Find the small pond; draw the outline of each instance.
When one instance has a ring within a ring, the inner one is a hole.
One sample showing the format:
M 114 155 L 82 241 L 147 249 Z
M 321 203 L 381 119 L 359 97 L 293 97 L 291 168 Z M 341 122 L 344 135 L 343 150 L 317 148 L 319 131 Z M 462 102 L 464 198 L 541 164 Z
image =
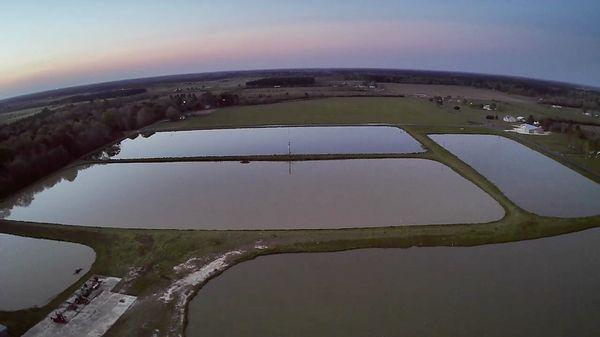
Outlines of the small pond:
M 483 191 L 441 163 L 423 159 L 365 159 L 285 162 L 197 162 L 96 164 L 91 166 L 70 168 L 45 180 L 4 204 L 4 217 L 13 220 L 114 227 L 201 229 L 284 229 L 365 227 L 420 224 L 474 223 L 494 221 L 503 217 L 505 211 L 497 202 Z
M 79 244 L 49 240 L 37 239 L 5 234 L 0 234 L 0 311 L 11 311 L 44 306 L 59 294 L 88 272 L 95 259 L 95 252 L 89 247 Z
M 600 185 L 552 159 L 517 142 L 501 136 L 488 135 L 445 134 L 447 135 L 429 135 L 432 139 L 479 172 L 497 186 L 509 198 L 519 206 L 529 211 L 540 215 L 562 217 L 579 217 L 596 215 L 600 214 Z
M 529 241 L 464 248 L 450 247 L 357 250 L 333 253 L 291 254 L 265 256 L 234 266 L 206 284 L 190 302 L 186 337 L 299 336 L 342 336 L 346 337 L 381 336 L 460 336 L 464 337 L 547 336 L 599 336 L 600 326 L 600 228 L 562 236 Z
M 140 135 L 133 139 L 125 139 L 119 144 L 110 148 L 103 153 L 102 157 L 113 159 L 212 156 L 270 155 L 299 154 L 335 154 L 410 153 L 425 152 L 420 143 L 402 129 L 386 126 L 324 126 L 322 127 L 270 127 L 163 132 L 159 132 L 146 136 Z

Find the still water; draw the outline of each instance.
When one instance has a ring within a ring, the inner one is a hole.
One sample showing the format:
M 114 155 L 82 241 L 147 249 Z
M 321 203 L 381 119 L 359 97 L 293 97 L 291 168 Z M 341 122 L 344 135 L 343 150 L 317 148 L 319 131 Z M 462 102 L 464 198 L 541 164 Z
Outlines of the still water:
M 4 217 L 15 220 L 116 227 L 201 229 L 279 229 L 365 227 L 419 224 L 474 223 L 497 220 L 503 217 L 504 211 L 498 203 L 483 191 L 441 163 L 423 159 L 365 159 L 359 160 L 304 161 L 290 163 L 284 162 L 252 162 L 247 164 L 232 162 L 123 163 L 113 164 L 100 164 L 66 170 L 5 204 Z
M 565 166 L 515 141 L 500 136 L 490 135 L 478 135 L 449 134 L 445 135 L 429 135 L 432 139 L 472 167 L 495 184 L 509 198 L 519 206 L 531 212 L 544 216 L 571 217 L 591 216 L 600 214 L 600 185 Z
M 453 247 L 360 250 L 332 253 L 292 254 L 266 256 L 234 266 L 204 286 L 190 303 L 186 337 L 296 336 L 341 336 L 345 337 L 382 336 L 461 336 L 465 337 L 544 336 L 599 336 L 600 329 L 600 228 L 567 235 L 531 241 L 463 248 Z
M 42 307 L 88 272 L 95 259 L 95 252 L 89 247 L 73 243 L 30 238 L 4 234 L 0 234 L 0 311 L 12 311 L 35 307 Z M 81 267 L 79 274 L 74 272 Z
M 381 126 L 336 126 L 334 127 L 278 127 L 222 129 L 166 132 L 159 132 L 146 137 L 140 135 L 133 139 L 125 139 L 118 145 L 105 152 L 104 157 L 116 159 L 209 156 L 263 155 L 304 154 L 407 153 L 424 152 L 423 147 L 411 136 L 403 130 L 395 127 Z

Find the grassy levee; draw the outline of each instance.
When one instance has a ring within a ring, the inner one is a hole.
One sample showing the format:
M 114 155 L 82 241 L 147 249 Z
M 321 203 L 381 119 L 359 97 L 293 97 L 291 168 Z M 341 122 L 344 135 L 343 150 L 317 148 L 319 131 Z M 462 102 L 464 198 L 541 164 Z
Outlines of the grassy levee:
M 327 99 L 221 109 L 210 116 L 154 125 L 151 130 L 194 129 L 216 127 L 230 127 L 271 124 L 305 125 L 310 124 L 348 124 L 381 123 L 401 126 L 429 150 L 425 153 L 401 155 L 400 157 L 423 158 L 441 162 L 485 191 L 501 204 L 507 214 L 499 221 L 480 224 L 401 226 L 366 228 L 311 230 L 250 230 L 246 231 L 212 230 L 149 230 L 82 227 L 0 220 L 0 233 L 81 243 L 92 247 L 97 255 L 91 271 L 45 307 L 14 312 L 0 312 L 0 322 L 8 325 L 12 335 L 18 336 L 45 316 L 63 301 L 93 273 L 125 277 L 132 268 L 137 268 L 138 276 L 122 285 L 121 290 L 129 294 L 139 296 L 139 301 L 108 331 L 107 336 L 151 336 L 156 328 L 163 334 L 170 327 L 174 306 L 153 299 L 153 294 L 164 289 L 176 279 L 173 267 L 195 257 L 207 262 L 219 254 L 238 249 L 247 252 L 234 262 L 238 263 L 261 255 L 300 252 L 325 252 L 364 248 L 403 248 L 415 246 L 471 246 L 533 239 L 564 234 L 600 226 L 600 216 L 570 219 L 543 217 L 524 211 L 507 198 L 495 185 L 428 137 L 430 133 L 465 133 L 504 134 L 496 130 L 482 126 L 467 125 L 473 116 L 446 111 L 426 101 L 402 98 L 353 98 L 349 99 Z M 258 240 L 269 248 L 262 250 L 254 248 Z M 283 156 L 277 160 L 302 160 Z M 341 158 L 308 158 L 304 160 Z M 179 161 L 176 157 L 164 161 Z M 432 204 L 423 207 L 437 207 Z
M 228 156 L 203 156 L 181 157 L 140 158 L 122 159 L 101 159 L 85 160 L 86 164 L 94 163 L 96 164 L 119 163 L 153 163 L 176 162 L 199 162 L 248 161 L 275 161 L 279 162 L 300 161 L 333 160 L 371 159 L 415 158 L 422 158 L 427 157 L 426 152 L 417 152 L 413 153 L 361 153 L 339 154 L 303 154 L 281 155 L 250 155 Z
M 429 149 L 428 153 L 431 158 L 440 162 L 450 167 L 456 172 L 482 189 L 499 202 L 504 209 L 506 213 L 505 217 L 518 217 L 530 214 L 520 208 L 504 195 L 501 190 L 478 172 L 435 142 L 424 133 L 416 128 L 404 128 L 407 132 Z
M 564 154 L 569 151 L 566 141 L 566 135 L 536 136 L 519 135 L 502 131 L 502 128 L 511 128 L 510 124 L 486 120 L 487 111 L 464 105 L 460 111 L 453 110 L 448 106 L 441 107 L 424 99 L 393 97 L 357 97 L 345 98 L 337 97 L 285 102 L 264 105 L 238 106 L 217 109 L 212 115 L 189 118 L 183 121 L 167 122 L 163 121 L 143 129 L 147 132 L 260 126 L 267 125 L 297 125 L 318 124 L 331 125 L 377 123 L 398 125 L 404 127 L 435 127 L 436 133 L 449 132 L 497 134 L 516 140 L 558 161 L 600 184 L 600 165 L 597 160 L 585 159 L 580 155 Z M 551 116 L 554 112 L 550 107 L 541 107 L 534 103 L 517 105 L 519 109 L 532 113 L 541 111 Z M 498 114 L 510 114 L 509 110 Z
M 511 132 L 507 132 L 493 128 L 477 126 L 412 126 L 411 128 L 429 134 L 484 134 L 495 135 L 511 139 L 564 165 L 569 168 L 600 184 L 600 173 L 595 166 L 600 168 L 600 164 L 592 164 L 596 166 L 584 165 L 579 161 L 566 158 L 562 151 L 566 151 L 566 146 L 562 144 L 556 144 L 547 136 L 538 136 L 524 135 Z M 560 137 L 564 135 L 557 135 Z
M 513 133 L 505 133 L 501 135 L 510 138 L 520 143 L 555 160 L 587 177 L 595 182 L 600 183 L 600 159 L 594 159 L 582 160 L 583 155 L 576 155 L 572 158 L 565 148 L 561 145 L 554 142 L 552 137 L 557 136 L 562 138 L 566 138 L 566 135 L 558 134 L 560 135 L 538 136 L 530 136 Z
M 259 232 L 236 233 L 221 231 L 208 231 L 146 230 L 85 227 L 0 220 L 0 233 L 14 234 L 23 236 L 81 243 L 95 249 L 96 259 L 89 273 L 44 307 L 11 312 L 0 312 L 0 322 L 6 322 L 13 336 L 18 336 L 44 317 L 53 309 L 69 297 L 72 292 L 84 283 L 91 274 L 101 274 L 122 277 L 126 275 L 130 266 L 153 270 L 138 281 L 127 293 L 134 295 L 142 295 L 152 291 L 155 287 L 168 283 L 172 266 L 176 265 L 188 256 L 206 256 L 243 245 L 245 241 L 254 242 L 264 235 Z
M 72 241 L 92 246 L 97 254 L 97 259 L 90 272 L 125 277 L 128 267 L 141 267 L 141 275 L 133 281 L 126 293 L 141 296 L 141 301 L 109 330 L 108 336 L 148 336 L 155 328 L 163 332 L 168 326 L 173 308 L 169 305 L 154 301 L 145 302 L 143 298 L 168 285 L 173 279 L 172 267 L 194 256 L 208 260 L 216 255 L 235 249 L 248 249 L 247 254 L 240 258 L 239 262 L 260 255 L 279 253 L 336 251 L 363 248 L 404 248 L 414 246 L 468 246 L 525 240 L 568 233 L 599 226 L 600 217 L 569 219 L 548 218 L 524 214 L 520 216 L 508 216 L 497 222 L 482 224 L 407 226 L 329 230 L 210 231 L 148 230 L 107 229 L 32 223 L 22 223 L 4 220 L 0 222 L 0 232 L 41 238 Z M 83 283 L 87 275 L 45 307 L 0 314 L 0 321 L 7 323 L 13 335 L 20 335 L 68 297 L 71 292 Z M 252 248 L 254 243 L 259 240 L 269 246 L 268 250 L 260 251 Z

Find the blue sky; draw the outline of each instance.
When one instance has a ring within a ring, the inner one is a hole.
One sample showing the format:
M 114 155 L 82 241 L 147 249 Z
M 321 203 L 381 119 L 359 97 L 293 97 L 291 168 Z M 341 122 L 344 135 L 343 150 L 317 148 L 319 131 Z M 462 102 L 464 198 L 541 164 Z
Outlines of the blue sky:
M 66 0 L 40 1 L 23 0 L 0 3 L 0 98 L 41 90 L 108 80 L 179 73 L 243 69 L 291 67 L 386 67 L 467 71 L 526 76 L 600 86 L 600 1 L 579 0 L 481 1 L 448 1 L 432 0 L 410 1 L 312 1 L 196 1 L 182 0 L 160 1 L 143 0 L 73 1 Z

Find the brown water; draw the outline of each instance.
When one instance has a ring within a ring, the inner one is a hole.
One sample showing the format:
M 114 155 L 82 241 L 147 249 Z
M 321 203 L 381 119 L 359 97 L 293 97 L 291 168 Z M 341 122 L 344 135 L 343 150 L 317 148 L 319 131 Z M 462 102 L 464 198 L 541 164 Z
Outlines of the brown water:
M 104 152 L 103 157 L 115 159 L 175 157 L 213 156 L 259 155 L 309 154 L 404 153 L 424 152 L 424 149 L 419 142 L 403 130 L 396 127 L 382 126 L 323 126 L 321 127 L 270 127 L 161 132 L 155 133 L 147 137 L 140 135 L 133 139 L 126 139 L 117 145 Z
M 187 337 L 228 337 L 259 336 L 263 337 L 320 336 L 360 337 L 369 336 L 454 336 L 469 337 L 542 336 L 547 337 L 600 336 L 600 228 L 579 233 L 531 241 L 463 248 L 453 247 L 358 250 L 334 253 L 290 254 L 266 256 L 234 266 L 202 288 L 189 305 Z
M 422 159 L 377 159 L 373 160 L 351 160 L 284 162 L 254 162 L 247 164 L 227 162 L 132 163 L 95 165 L 67 170 L 48 179 L 45 186 L 39 185 L 6 204 L 5 215 L 7 219 L 98 226 L 152 228 L 218 229 L 270 229 L 365 227 L 416 224 L 471 223 L 493 221 L 503 217 L 504 212 L 500 205 L 483 191 L 441 163 Z
M 475 169 L 497 186 L 504 194 L 519 206 L 529 211 L 540 215 L 562 217 L 578 217 L 596 215 L 600 214 L 600 185 L 559 163 L 515 141 L 503 137 L 492 135 L 477 135 L 450 134 L 446 135 L 429 135 L 432 139 L 448 150 Z
M 42 306 L 46 304 L 88 272 L 95 259 L 95 252 L 87 246 L 66 242 L 28 238 L 0 233 L 0 311 L 12 311 Z M 82 268 L 79 274 L 74 273 L 77 268 Z

